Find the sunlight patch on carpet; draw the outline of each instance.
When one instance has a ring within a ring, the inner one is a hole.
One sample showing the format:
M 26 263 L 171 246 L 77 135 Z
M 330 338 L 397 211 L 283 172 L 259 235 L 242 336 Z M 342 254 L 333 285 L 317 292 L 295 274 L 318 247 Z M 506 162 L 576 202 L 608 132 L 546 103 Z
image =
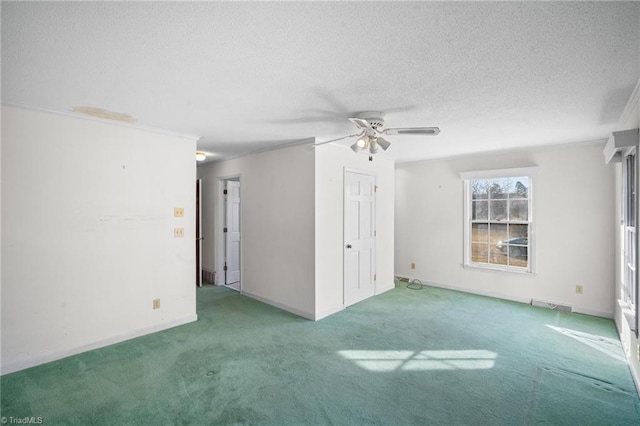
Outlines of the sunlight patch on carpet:
M 619 341 L 615 339 L 608 338 L 592 334 L 555 326 L 547 324 L 546 326 L 566 336 L 574 339 L 613 358 L 621 362 L 626 363 L 626 360 Z
M 385 350 L 343 350 L 336 352 L 341 356 L 362 368 L 372 372 L 410 371 L 451 370 L 465 370 L 490 369 L 494 367 L 497 353 L 485 350 L 451 350 L 429 351 Z

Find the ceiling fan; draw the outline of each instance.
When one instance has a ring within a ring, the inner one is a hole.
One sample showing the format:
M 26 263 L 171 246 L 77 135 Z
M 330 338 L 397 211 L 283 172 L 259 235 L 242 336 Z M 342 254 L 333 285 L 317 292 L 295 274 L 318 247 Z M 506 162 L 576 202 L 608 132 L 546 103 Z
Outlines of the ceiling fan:
M 314 147 L 338 141 L 352 137 L 357 137 L 355 143 L 350 148 L 356 153 L 363 151 L 369 151 L 369 161 L 373 160 L 373 154 L 377 153 L 380 147 L 386 151 L 389 147 L 392 144 L 381 136 L 384 135 L 438 135 L 441 130 L 437 127 L 388 128 L 383 130 L 385 113 L 377 111 L 370 111 L 357 114 L 355 118 L 349 118 L 350 121 L 356 125 L 360 132 L 315 144 Z

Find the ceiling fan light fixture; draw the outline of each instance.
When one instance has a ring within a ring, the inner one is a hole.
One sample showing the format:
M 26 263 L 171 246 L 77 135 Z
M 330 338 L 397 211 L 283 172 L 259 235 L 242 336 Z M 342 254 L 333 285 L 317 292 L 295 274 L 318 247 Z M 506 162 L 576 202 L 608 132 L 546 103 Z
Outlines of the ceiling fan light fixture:
M 206 153 L 201 151 L 197 151 L 196 154 L 196 161 L 204 161 L 206 158 Z
M 374 139 L 370 142 L 369 147 L 369 152 L 372 154 L 374 154 L 378 152 L 378 144 L 377 144 L 375 139 Z
M 413 135 L 417 136 L 426 135 L 438 135 L 441 130 L 437 127 L 420 127 L 398 128 L 384 128 L 385 124 L 385 116 L 384 112 L 376 111 L 368 111 L 357 114 L 355 117 L 348 118 L 358 129 L 360 133 L 356 135 L 349 135 L 327 141 L 313 144 L 313 147 L 338 141 L 347 138 L 356 137 L 355 141 L 350 147 L 356 154 L 362 151 L 368 151 L 369 160 L 373 161 L 373 155 L 379 153 L 381 148 L 386 152 L 392 143 L 380 136 L 385 135 Z
M 378 137 L 376 141 L 377 143 L 382 149 L 386 151 L 389 147 L 391 144 L 390 142 L 385 139 L 381 137 Z
M 366 148 L 369 144 L 368 136 L 364 135 L 357 139 L 356 144 L 358 147 L 358 148 L 362 149 Z

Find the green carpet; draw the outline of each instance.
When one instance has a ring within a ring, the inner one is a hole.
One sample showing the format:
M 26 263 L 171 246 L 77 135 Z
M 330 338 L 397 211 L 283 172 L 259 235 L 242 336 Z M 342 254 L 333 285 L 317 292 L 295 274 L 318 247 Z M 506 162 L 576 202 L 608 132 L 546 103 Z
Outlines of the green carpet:
M 245 297 L 229 289 L 209 286 L 197 290 L 198 316 L 197 322 L 1 377 L 1 417 L 42 417 L 43 424 L 114 425 L 233 424 L 300 425 L 304 424 L 453 425 L 640 425 L 640 403 L 612 321 L 429 287 L 409 291 L 402 285 L 391 291 L 358 304 L 318 322 L 309 321 Z

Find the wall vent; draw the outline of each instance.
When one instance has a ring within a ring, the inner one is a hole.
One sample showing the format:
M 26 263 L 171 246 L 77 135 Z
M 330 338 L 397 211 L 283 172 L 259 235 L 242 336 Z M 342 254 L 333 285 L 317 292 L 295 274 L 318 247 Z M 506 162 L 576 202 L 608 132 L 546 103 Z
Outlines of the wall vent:
M 531 305 L 550 309 L 568 312 L 572 312 L 572 307 L 570 306 L 558 304 L 551 302 L 550 302 L 534 299 L 531 300 Z

